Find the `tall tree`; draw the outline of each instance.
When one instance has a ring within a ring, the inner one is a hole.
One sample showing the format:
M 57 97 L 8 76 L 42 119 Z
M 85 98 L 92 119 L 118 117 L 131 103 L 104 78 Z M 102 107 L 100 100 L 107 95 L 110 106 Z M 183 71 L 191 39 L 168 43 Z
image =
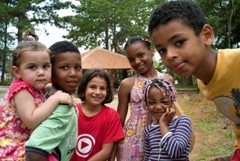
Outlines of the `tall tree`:
M 47 23 L 53 24 L 55 16 L 58 10 L 63 9 L 69 7 L 70 2 L 62 2 L 59 0 L 52 0 L 54 1 L 46 0 L 1 0 L 0 3 L 0 46 L 1 56 L 1 61 L 3 65 L 1 80 L 2 81 L 4 80 L 4 76 L 6 63 L 9 59 L 8 54 L 12 44 L 19 42 L 22 40 L 22 36 L 25 31 L 30 29 L 34 31 L 36 26 L 36 25 L 40 24 Z M 10 31 L 9 28 L 14 28 L 13 31 Z
M 210 24 L 212 25 L 215 32 L 215 44 L 216 48 L 226 48 L 239 47 L 240 37 L 240 30 L 239 32 L 240 24 L 240 16 L 239 12 L 240 8 L 240 1 L 238 0 L 213 0 L 209 1 L 203 0 L 196 0 L 199 5 L 203 8 L 204 12 L 208 19 Z
M 123 44 L 129 36 L 137 35 L 141 35 L 148 38 L 147 27 L 148 19 L 152 10 L 160 0 L 156 1 L 152 0 L 113 0 L 81 0 L 80 5 L 76 10 L 76 15 L 62 18 L 62 25 L 67 26 L 67 30 L 69 31 L 69 35 L 66 36 L 79 46 L 86 46 L 86 48 L 92 48 L 98 46 L 103 46 L 107 49 L 117 52 L 121 52 L 121 49 Z
M 5 79 L 6 68 L 8 57 L 9 59 L 9 54 L 10 50 L 9 46 L 13 45 L 14 35 L 11 33 L 7 31 L 7 30 L 10 25 L 11 21 L 8 21 L 12 18 L 11 17 L 8 13 L 8 2 L 4 3 L 1 0 L 0 4 L 0 8 L 1 12 L 0 17 L 0 53 L 1 53 L 0 57 L 0 61 L 2 66 L 1 71 L 2 75 L 0 76 L 1 78 L 0 82 L 3 82 Z

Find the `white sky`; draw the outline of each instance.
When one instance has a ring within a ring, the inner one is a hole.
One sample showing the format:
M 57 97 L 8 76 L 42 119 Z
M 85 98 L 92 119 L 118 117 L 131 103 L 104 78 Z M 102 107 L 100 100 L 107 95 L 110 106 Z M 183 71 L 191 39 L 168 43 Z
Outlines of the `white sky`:
M 49 47 L 53 44 L 58 41 L 66 40 L 68 39 L 63 38 L 63 36 L 68 34 L 68 32 L 66 30 L 58 28 L 54 26 L 46 25 L 39 25 L 38 27 L 38 31 L 36 31 L 36 32 L 39 37 L 39 41 L 48 47 Z M 81 54 L 82 53 L 86 51 L 84 48 L 79 48 Z M 48 33 L 49 34 L 47 34 L 43 31 L 46 29 Z
M 63 29 L 60 29 L 54 26 L 46 25 L 39 25 L 36 32 L 39 37 L 39 41 L 46 45 L 48 47 L 52 45 L 54 43 L 58 41 L 65 40 L 62 36 L 67 34 L 67 31 Z M 48 34 L 46 34 L 44 30 L 47 30 Z
M 39 41 L 43 43 L 48 47 L 50 46 L 54 43 L 58 41 L 64 40 L 63 35 L 66 35 L 67 33 L 67 31 L 63 29 L 58 28 L 49 24 L 43 24 L 45 25 L 40 25 L 35 29 L 37 30 L 36 32 L 39 37 Z M 73 15 L 73 13 L 71 9 L 68 9 L 64 10 L 60 10 L 58 11 L 58 15 L 61 16 Z
M 41 25 L 40 27 L 39 25 L 39 29 L 41 30 L 44 30 L 44 28 L 47 28 L 47 30 L 49 34 L 44 33 L 44 31 L 37 33 L 39 37 L 39 41 L 41 42 L 48 47 L 52 45 L 54 43 L 58 41 L 65 40 L 67 39 L 62 38 L 64 37 L 62 36 L 67 34 L 67 31 L 63 29 L 60 29 L 56 27 L 52 26 Z M 154 56 L 154 58 L 158 60 L 159 58 L 159 54 L 156 52 Z M 82 53 L 86 51 L 86 50 L 82 49 L 84 48 L 79 48 L 80 52 Z
M 36 33 L 39 37 L 39 41 L 41 42 L 48 47 L 52 45 L 53 44 L 58 41 L 66 40 L 68 39 L 63 38 L 63 36 L 68 34 L 68 32 L 66 30 L 58 28 L 54 26 L 46 25 L 46 24 L 44 25 L 39 25 L 36 29 Z M 65 10 L 59 10 L 58 13 L 59 16 L 63 16 L 72 15 L 74 14 L 72 10 L 71 9 L 67 9 Z M 70 2 L 77 4 L 75 5 L 79 4 L 79 2 L 78 0 L 73 0 Z M 85 51 L 87 51 L 82 48 L 79 48 L 79 49 L 81 53 Z M 60 0 L 63 1 L 70 1 L 68 0 Z M 47 33 L 44 31 L 45 29 L 47 32 Z

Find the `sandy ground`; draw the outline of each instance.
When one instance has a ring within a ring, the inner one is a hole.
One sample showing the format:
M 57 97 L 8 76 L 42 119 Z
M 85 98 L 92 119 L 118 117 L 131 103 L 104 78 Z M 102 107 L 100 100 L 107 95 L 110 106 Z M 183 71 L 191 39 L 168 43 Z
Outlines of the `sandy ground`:
M 114 99 L 111 103 L 107 104 L 106 105 L 115 109 L 116 111 L 117 109 L 118 101 L 118 97 L 116 92 L 114 95 Z
M 118 100 L 118 96 L 116 92 L 114 95 L 114 99 L 111 103 L 107 104 L 106 105 L 113 108 L 113 109 L 117 110 Z M 126 121 L 129 117 L 129 113 L 131 112 L 128 111 L 126 118 Z M 129 108 L 127 109 L 129 110 Z

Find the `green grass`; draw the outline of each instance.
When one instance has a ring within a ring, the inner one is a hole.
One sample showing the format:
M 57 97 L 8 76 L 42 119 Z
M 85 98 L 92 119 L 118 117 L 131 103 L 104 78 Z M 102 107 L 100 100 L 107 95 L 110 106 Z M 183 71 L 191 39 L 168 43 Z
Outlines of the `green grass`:
M 192 120 L 195 136 L 196 137 L 195 142 L 194 148 L 189 158 L 193 161 L 206 161 L 218 156 L 223 156 L 230 155 L 233 151 L 233 145 L 235 137 L 232 131 L 232 123 L 228 120 L 220 113 L 216 109 L 213 103 L 203 98 L 201 94 L 191 93 L 186 94 L 179 94 L 178 100 L 180 104 L 184 111 L 184 113 L 188 115 Z

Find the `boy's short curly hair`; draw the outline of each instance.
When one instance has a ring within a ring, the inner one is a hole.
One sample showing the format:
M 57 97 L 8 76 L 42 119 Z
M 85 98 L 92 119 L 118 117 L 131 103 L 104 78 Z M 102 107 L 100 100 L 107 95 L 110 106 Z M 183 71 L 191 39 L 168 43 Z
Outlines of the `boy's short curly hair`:
M 67 41 L 59 41 L 53 44 L 53 45 L 49 47 L 51 60 L 51 63 L 54 64 L 55 58 L 57 55 L 62 53 L 69 52 L 73 52 L 81 54 L 80 53 L 80 52 L 78 48 L 71 42 Z
M 160 25 L 164 25 L 173 20 L 179 19 L 180 20 L 185 24 L 193 29 L 196 35 L 199 35 L 201 31 L 203 26 L 207 23 L 207 20 L 202 10 L 197 4 L 190 0 L 181 0 L 177 1 L 171 1 L 157 7 L 153 12 L 150 17 L 149 23 L 148 26 L 148 31 L 150 35 L 152 34 L 153 30 L 160 26 Z
M 93 78 L 98 77 L 99 77 L 105 80 L 106 82 L 106 92 L 107 94 L 105 99 L 102 103 L 103 106 L 105 103 L 109 103 L 112 102 L 113 98 L 114 98 L 113 93 L 112 85 L 109 74 L 104 70 L 102 69 L 89 69 L 84 73 L 79 85 L 77 93 L 79 98 L 83 101 L 85 101 L 85 94 L 87 87 L 88 84 Z

